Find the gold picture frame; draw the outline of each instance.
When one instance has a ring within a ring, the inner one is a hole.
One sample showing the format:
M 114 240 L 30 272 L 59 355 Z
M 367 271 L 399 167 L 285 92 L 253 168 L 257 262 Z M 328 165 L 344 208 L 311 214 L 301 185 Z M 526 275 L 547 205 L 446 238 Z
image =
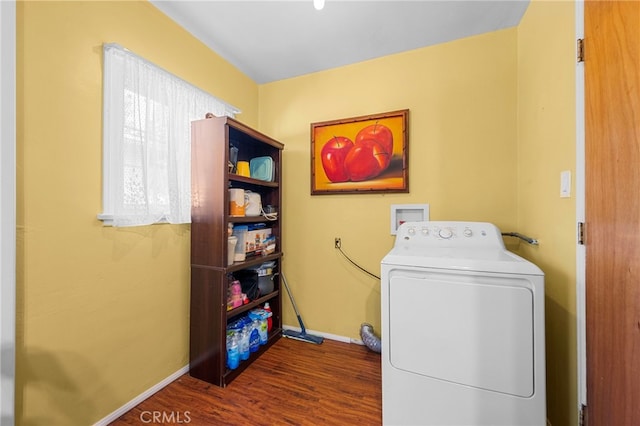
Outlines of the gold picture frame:
M 408 168 L 408 127 L 409 109 L 316 123 L 311 123 L 311 195 L 381 193 L 409 193 Z

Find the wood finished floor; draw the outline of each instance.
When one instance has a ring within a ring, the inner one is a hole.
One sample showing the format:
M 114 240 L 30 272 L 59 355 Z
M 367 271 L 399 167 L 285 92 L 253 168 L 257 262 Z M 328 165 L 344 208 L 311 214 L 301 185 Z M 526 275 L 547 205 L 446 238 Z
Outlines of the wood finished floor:
M 187 374 L 178 379 L 116 420 L 111 425 L 136 425 L 159 424 L 151 422 L 154 412 L 165 413 L 164 424 L 223 425 L 237 426 L 246 425 L 355 425 L 366 426 L 381 425 L 381 357 L 363 346 L 327 340 L 318 345 L 282 338 L 248 368 L 226 388 L 221 388 L 193 378 Z

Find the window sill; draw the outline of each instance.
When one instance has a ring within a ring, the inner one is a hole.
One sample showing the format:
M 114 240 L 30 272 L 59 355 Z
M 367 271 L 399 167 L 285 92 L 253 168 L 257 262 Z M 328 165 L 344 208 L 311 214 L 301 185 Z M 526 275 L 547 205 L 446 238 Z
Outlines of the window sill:
M 113 214 L 110 214 L 102 213 L 97 215 L 97 219 L 103 222 L 103 226 L 108 227 L 114 227 L 113 222 Z M 153 225 L 170 224 L 170 223 L 166 218 L 166 217 L 161 218 L 161 219 L 154 223 L 137 225 L 129 225 L 132 226 L 144 226 Z
M 108 214 L 102 213 L 103 214 L 98 214 L 97 217 L 98 220 L 103 222 L 103 226 L 113 226 L 113 216 L 112 214 Z

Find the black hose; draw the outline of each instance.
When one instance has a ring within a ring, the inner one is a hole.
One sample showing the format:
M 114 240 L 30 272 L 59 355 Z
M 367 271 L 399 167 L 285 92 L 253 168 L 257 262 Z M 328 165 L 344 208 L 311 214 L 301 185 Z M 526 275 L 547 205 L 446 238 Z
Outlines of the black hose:
M 518 238 L 527 242 L 528 243 L 532 245 L 538 245 L 538 240 L 528 237 L 518 233 L 512 232 L 506 232 L 501 234 L 503 235 L 501 236 L 509 236 Z

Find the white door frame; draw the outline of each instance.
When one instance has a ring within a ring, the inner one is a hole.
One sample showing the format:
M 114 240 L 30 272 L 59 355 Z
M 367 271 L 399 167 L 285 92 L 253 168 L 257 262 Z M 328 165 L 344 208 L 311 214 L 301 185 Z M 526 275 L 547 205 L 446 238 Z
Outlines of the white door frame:
M 576 293 L 577 323 L 578 389 L 578 413 L 582 406 L 587 404 L 586 357 L 586 250 L 585 244 L 578 244 L 578 238 L 576 238 Z M 577 62 L 576 69 L 576 223 L 585 222 L 585 194 L 586 190 L 585 183 L 585 81 L 584 62 Z M 584 38 L 584 0 L 575 0 L 576 40 Z
M 16 0 L 0 0 L 0 26 L 3 30 L 0 34 L 0 204 L 0 405 L 0 426 L 12 426 L 15 422 L 15 331 L 16 225 L 16 68 Z

